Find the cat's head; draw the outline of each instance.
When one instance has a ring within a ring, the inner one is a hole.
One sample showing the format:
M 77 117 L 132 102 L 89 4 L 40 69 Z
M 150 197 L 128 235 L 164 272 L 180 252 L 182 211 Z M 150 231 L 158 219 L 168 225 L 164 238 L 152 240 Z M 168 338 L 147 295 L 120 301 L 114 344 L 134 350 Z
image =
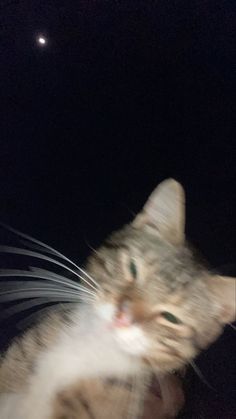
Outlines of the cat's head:
M 187 363 L 220 335 L 225 324 L 235 320 L 235 299 L 236 283 L 234 278 L 213 275 L 209 270 L 196 261 L 191 250 L 185 240 L 185 198 L 182 186 L 171 178 L 160 184 L 151 195 L 143 209 L 131 223 L 112 235 L 89 259 L 87 268 L 100 284 L 102 289 L 97 295 L 96 306 L 100 315 L 103 315 L 112 326 L 118 343 L 123 350 L 140 357 L 158 370 L 164 371 L 176 369 Z

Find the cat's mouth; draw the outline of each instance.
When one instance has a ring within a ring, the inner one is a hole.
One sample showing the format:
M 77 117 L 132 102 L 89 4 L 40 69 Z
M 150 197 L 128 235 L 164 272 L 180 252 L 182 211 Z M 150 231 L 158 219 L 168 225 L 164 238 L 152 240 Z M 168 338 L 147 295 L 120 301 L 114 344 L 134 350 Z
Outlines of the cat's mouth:
M 146 363 L 145 360 L 153 352 L 153 348 L 155 348 L 155 352 L 153 360 L 153 364 L 163 362 L 167 365 L 171 359 L 171 364 L 176 362 L 178 365 L 180 356 L 172 348 L 168 348 L 160 342 L 153 342 L 145 332 L 142 326 L 138 321 L 134 321 L 131 310 L 125 310 L 124 306 L 122 311 L 118 310 L 114 304 L 108 303 L 97 305 L 97 308 L 99 315 L 105 322 L 105 328 L 111 332 L 118 346 L 123 352 L 140 359 Z M 156 354 L 159 354 L 157 361 Z
M 153 352 L 152 348 L 153 344 L 141 327 L 138 323 L 131 324 L 127 322 L 128 323 L 117 324 L 113 324 L 113 332 L 116 340 L 120 348 L 131 355 L 139 357 L 144 361 L 144 363 L 150 364 L 147 357 L 150 352 Z M 155 355 L 153 359 L 153 364 L 157 363 L 156 362 L 156 353 L 158 353 L 159 361 L 168 362 L 171 360 L 171 362 L 178 361 L 182 358 L 179 353 L 172 348 L 166 346 L 161 343 L 155 342 Z

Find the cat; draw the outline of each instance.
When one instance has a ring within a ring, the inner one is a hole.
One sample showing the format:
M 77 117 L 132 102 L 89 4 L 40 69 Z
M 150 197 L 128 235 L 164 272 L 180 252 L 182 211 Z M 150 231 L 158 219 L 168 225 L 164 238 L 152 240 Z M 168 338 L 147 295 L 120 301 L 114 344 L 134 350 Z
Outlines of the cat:
M 180 386 L 177 382 L 167 392 L 168 380 L 174 379 L 172 373 L 191 363 L 196 356 L 218 338 L 226 324 L 235 320 L 235 279 L 214 274 L 196 259 L 185 238 L 185 194 L 181 185 L 173 179 L 167 179 L 158 185 L 147 201 L 142 210 L 132 222 L 110 236 L 99 249 L 94 251 L 88 259 L 82 276 L 86 286 L 77 291 L 83 301 L 64 311 L 60 307 L 14 342 L 2 357 L 0 365 L 0 405 L 1 419 L 67 419 L 140 417 L 142 406 L 141 402 L 153 372 L 159 378 L 162 395 L 162 406 L 154 401 L 159 408 L 160 418 L 176 416 L 182 403 L 176 409 L 171 406 L 171 394 Z M 58 298 L 63 295 L 76 299 L 76 292 L 69 293 L 64 283 L 56 294 Z M 42 270 L 35 270 L 35 276 L 43 277 Z M 61 277 L 53 274 L 52 279 L 60 283 Z M 52 295 L 52 290 L 46 287 L 44 292 Z M 133 400 L 125 403 L 128 394 Z M 118 391 L 124 394 L 119 400 Z M 183 400 L 181 391 L 179 399 Z M 163 416 L 161 411 L 164 405 Z

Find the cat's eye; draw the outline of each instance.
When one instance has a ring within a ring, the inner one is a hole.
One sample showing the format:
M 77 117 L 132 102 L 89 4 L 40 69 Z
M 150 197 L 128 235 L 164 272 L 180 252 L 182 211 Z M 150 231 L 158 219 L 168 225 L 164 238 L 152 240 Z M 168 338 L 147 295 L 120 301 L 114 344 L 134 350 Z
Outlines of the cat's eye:
M 181 320 L 171 313 L 169 312 L 162 312 L 161 314 L 164 319 L 171 323 L 176 324 L 180 324 L 182 323 Z
M 132 260 L 131 259 L 129 266 L 130 272 L 134 280 L 135 279 L 137 278 L 137 272 L 138 274 L 137 269 L 137 267 L 134 261 Z

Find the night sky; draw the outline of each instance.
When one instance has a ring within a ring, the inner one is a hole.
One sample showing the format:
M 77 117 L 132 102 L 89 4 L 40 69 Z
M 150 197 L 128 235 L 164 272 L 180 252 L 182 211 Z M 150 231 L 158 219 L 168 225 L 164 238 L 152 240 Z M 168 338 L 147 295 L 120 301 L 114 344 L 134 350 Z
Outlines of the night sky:
M 97 246 L 109 232 L 127 222 L 141 208 L 152 189 L 166 177 L 173 177 L 184 185 L 187 196 L 187 235 L 216 269 L 236 276 L 236 215 L 235 88 L 236 0 L 186 0 L 130 1 L 126 0 L 92 1 L 67 0 L 53 1 L 0 0 L 0 93 L 1 97 L 0 132 L 1 149 L 0 174 L 0 220 L 52 245 L 76 261 L 82 262 L 89 252 L 89 246 Z M 227 329 L 223 338 L 200 359 L 199 363 L 207 380 L 218 390 L 216 396 L 195 378 L 196 396 L 192 404 L 197 407 L 199 395 L 211 394 L 208 402 L 192 414 L 188 413 L 186 418 L 203 419 L 234 419 L 236 414 L 233 405 L 236 388 L 233 388 L 235 369 L 235 331 Z M 46 44 L 37 43 L 40 36 L 45 38 Z

